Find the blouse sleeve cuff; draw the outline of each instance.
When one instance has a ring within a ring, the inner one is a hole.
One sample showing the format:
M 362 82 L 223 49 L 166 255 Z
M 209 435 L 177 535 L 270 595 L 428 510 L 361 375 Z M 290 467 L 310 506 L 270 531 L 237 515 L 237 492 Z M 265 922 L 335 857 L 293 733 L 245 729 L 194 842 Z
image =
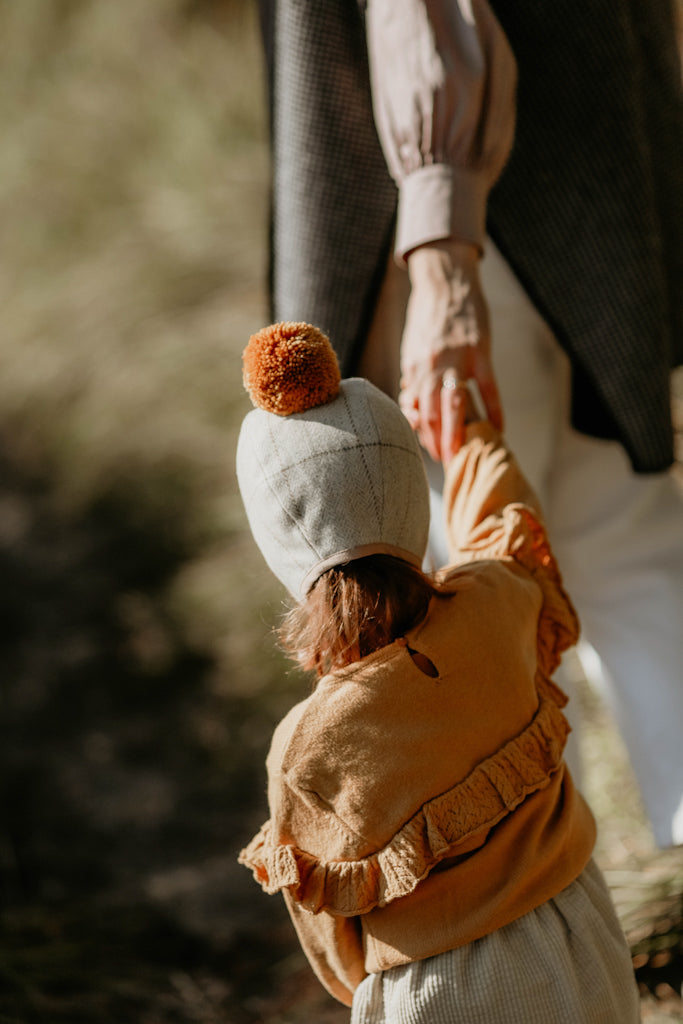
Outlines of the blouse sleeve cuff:
M 421 167 L 404 178 L 400 185 L 395 250 L 396 260 L 403 264 L 409 252 L 425 243 L 450 238 L 473 244 L 483 251 L 486 228 L 486 203 L 488 191 L 484 175 L 479 172 L 438 163 Z

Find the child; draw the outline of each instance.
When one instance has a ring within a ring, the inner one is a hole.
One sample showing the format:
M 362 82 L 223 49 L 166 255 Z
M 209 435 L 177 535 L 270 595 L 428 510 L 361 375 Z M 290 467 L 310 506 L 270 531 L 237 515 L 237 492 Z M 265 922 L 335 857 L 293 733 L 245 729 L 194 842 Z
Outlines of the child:
M 320 678 L 312 695 L 292 709 L 276 730 L 267 762 L 270 820 L 240 856 L 268 893 L 282 892 L 307 958 L 327 990 L 352 1009 L 351 1024 L 630 1024 L 640 1019 L 631 959 L 602 877 L 592 861 L 595 825 L 561 758 L 569 728 L 561 710 L 567 699 L 550 680 L 564 650 L 577 640 L 578 624 L 544 534 L 536 499 L 496 431 L 488 422 L 469 422 L 466 443 L 447 468 L 446 503 L 452 565 L 431 578 L 421 574 L 429 520 L 428 492 L 420 452 L 411 429 L 396 404 L 363 379 L 342 380 L 326 336 L 306 324 L 278 324 L 253 335 L 244 354 L 244 379 L 256 408 L 245 417 L 236 453 L 238 478 L 251 529 L 270 567 L 299 602 L 281 629 L 286 649 Z

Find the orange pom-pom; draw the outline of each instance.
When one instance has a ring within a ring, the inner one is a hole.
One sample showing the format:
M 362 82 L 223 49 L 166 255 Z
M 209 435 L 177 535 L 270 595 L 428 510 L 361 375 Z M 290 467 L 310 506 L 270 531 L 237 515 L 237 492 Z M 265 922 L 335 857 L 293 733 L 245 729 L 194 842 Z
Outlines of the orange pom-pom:
M 304 411 L 332 400 L 338 393 L 341 376 L 336 356 L 328 338 L 318 329 L 306 323 L 285 322 L 268 326 L 251 336 L 243 355 L 243 381 L 254 405 L 270 412 L 283 416 Z

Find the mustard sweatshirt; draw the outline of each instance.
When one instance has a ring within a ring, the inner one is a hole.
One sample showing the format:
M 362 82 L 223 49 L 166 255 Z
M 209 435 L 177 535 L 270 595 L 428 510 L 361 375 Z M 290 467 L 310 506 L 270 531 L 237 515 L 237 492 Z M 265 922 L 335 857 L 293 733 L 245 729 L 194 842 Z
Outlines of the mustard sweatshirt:
M 312 695 L 294 707 L 276 729 L 267 761 L 270 819 L 239 857 L 268 893 L 282 891 L 304 950 L 319 979 L 332 994 L 349 1006 L 358 983 L 368 974 L 453 949 L 492 932 L 546 902 L 578 877 L 590 858 L 596 835 L 592 815 L 573 785 L 561 756 L 570 729 L 561 710 L 567 698 L 550 680 L 564 650 L 578 639 L 578 622 L 549 547 L 535 496 L 497 433 L 487 422 L 469 426 L 467 443 L 448 468 L 445 490 L 451 566 L 440 574 L 441 593 L 432 599 L 426 619 L 402 638 L 358 662 L 321 679 Z M 411 657 L 417 651 L 436 666 L 437 676 L 426 675 Z

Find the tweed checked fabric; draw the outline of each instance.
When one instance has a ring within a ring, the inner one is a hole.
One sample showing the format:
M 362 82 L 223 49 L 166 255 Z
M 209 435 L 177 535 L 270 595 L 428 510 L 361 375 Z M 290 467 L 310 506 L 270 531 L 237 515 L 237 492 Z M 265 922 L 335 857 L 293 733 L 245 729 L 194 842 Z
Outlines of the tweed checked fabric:
M 573 424 L 588 435 L 622 439 L 636 470 L 649 471 L 665 468 L 672 460 L 670 369 L 683 361 L 683 104 L 673 9 L 670 1 L 625 0 L 584 10 L 569 0 L 554 2 L 550 11 L 546 0 L 527 0 L 516 4 L 490 0 L 519 62 L 517 138 L 510 161 L 489 200 L 489 231 L 573 363 Z
M 573 425 L 588 434 L 621 440 L 637 472 L 663 470 L 674 460 L 670 404 L 670 369 L 683 361 L 683 106 L 672 0 L 620 0 L 586 10 L 568 0 L 490 0 L 519 63 L 518 122 L 513 154 L 489 200 L 488 230 L 573 362 Z M 261 0 L 269 50 L 274 163 L 272 265 L 273 319 L 304 319 L 320 324 L 335 341 L 344 374 L 351 373 L 364 339 L 389 249 L 396 195 L 376 137 L 372 115 L 363 24 L 357 4 L 349 0 Z
M 640 1020 L 639 1001 L 628 948 L 622 934 L 605 883 L 592 861 L 577 880 L 553 899 L 509 925 L 464 947 L 367 977 L 354 992 L 351 1024 L 635 1024 Z
M 256 408 L 244 418 L 238 442 L 237 474 L 244 505 L 255 540 L 273 572 L 295 597 L 302 598 L 318 576 L 333 565 L 372 553 L 391 553 L 420 567 L 426 549 L 429 519 L 429 499 L 425 470 L 414 433 L 396 403 L 364 379 L 343 380 L 336 400 L 300 413 L 282 416 Z
M 343 376 L 351 375 L 370 320 L 392 242 L 397 190 L 388 173 L 374 126 L 362 14 L 355 0 L 273 0 L 261 3 L 269 67 L 272 142 L 274 154 L 272 199 L 271 320 L 305 320 L 318 326 L 334 340 Z

